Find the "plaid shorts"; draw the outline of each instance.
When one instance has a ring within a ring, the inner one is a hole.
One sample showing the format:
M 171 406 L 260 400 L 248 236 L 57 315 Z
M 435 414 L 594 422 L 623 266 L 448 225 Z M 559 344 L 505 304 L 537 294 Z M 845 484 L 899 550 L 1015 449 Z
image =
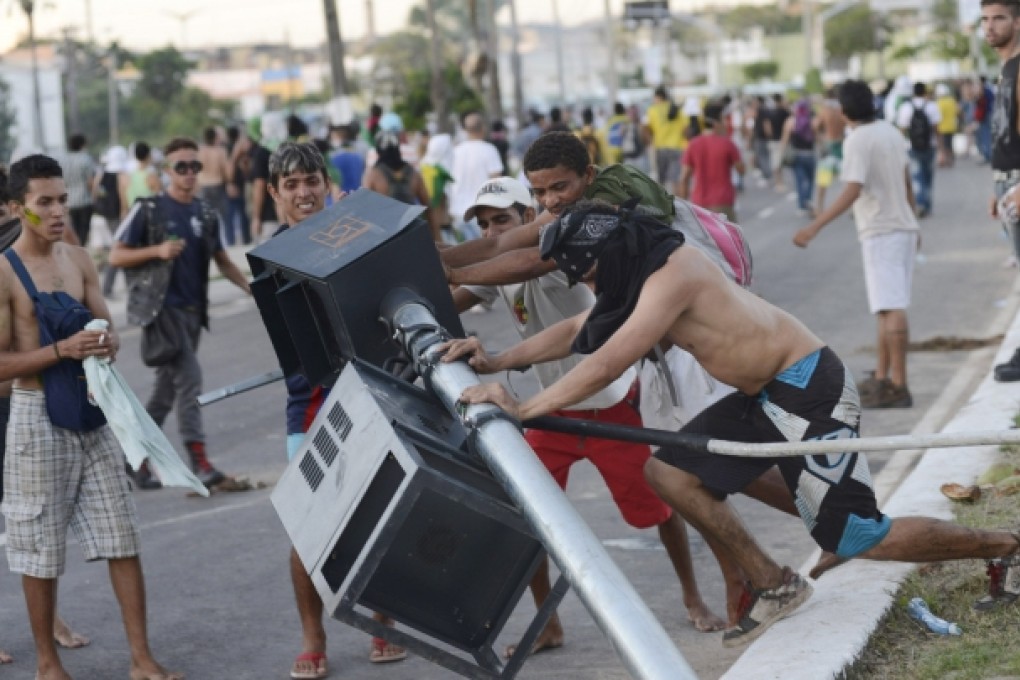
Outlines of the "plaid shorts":
M 66 557 L 67 527 L 71 527 L 82 546 L 86 560 L 127 558 L 138 555 L 140 542 L 134 503 L 130 493 L 121 449 L 108 425 L 89 432 L 77 432 L 54 427 L 48 418 L 43 391 L 15 389 L 12 396 L 3 474 L 5 493 L 1 509 L 5 517 L 8 537 L 7 556 L 11 571 L 37 578 L 57 578 L 64 572 Z

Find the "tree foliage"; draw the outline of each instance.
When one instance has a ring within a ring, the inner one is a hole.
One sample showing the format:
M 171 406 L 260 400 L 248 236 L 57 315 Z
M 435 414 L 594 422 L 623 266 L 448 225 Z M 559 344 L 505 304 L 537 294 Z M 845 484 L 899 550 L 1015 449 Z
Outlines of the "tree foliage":
M 767 80 L 775 77 L 779 70 L 779 64 L 774 61 L 758 61 L 746 65 L 742 68 L 744 76 L 748 82 L 755 82 L 763 80 Z
M 799 32 L 801 28 L 801 19 L 799 15 L 791 14 L 780 8 L 777 3 L 762 5 L 740 5 L 718 15 L 718 23 L 725 32 L 733 37 L 739 37 L 744 35 L 754 28 L 760 28 L 767 34 L 773 35 Z
M 932 5 L 931 12 L 936 32 L 950 33 L 959 32 L 960 28 L 959 17 L 959 0 L 935 0 Z
M 410 72 L 406 81 L 407 92 L 395 102 L 395 111 L 400 114 L 406 129 L 420 129 L 424 127 L 428 114 L 435 111 L 431 95 L 431 76 L 429 68 L 425 67 Z M 443 72 L 448 103 L 448 111 L 460 118 L 463 114 L 484 109 L 484 103 L 476 92 L 468 85 L 459 67 L 448 63 Z
M 681 53 L 689 57 L 693 57 L 705 53 L 712 38 L 699 26 L 688 21 L 673 21 L 670 31 L 670 38 L 678 47 Z
M 143 96 L 159 101 L 169 102 L 174 100 L 183 93 L 188 72 L 194 65 L 172 46 L 138 56 L 135 64 L 142 74 L 137 91 Z
M 857 5 L 829 19 L 824 28 L 826 49 L 830 57 L 841 59 L 845 59 L 855 55 L 873 51 L 882 47 L 883 35 L 890 30 L 883 15 L 872 11 L 867 5 Z
M 214 101 L 206 92 L 186 85 L 187 76 L 193 65 L 172 47 L 137 55 L 122 50 L 115 45 L 101 51 L 83 45 L 80 52 L 82 56 L 77 67 L 80 128 L 87 134 L 92 149 L 98 151 L 110 144 L 108 81 L 109 56 L 111 52 L 117 55 L 117 63 L 121 69 L 133 64 L 141 75 L 133 87 L 122 82 L 118 88 L 119 143 L 126 144 L 140 139 L 157 146 L 178 135 L 197 137 L 207 125 L 230 115 L 234 103 Z

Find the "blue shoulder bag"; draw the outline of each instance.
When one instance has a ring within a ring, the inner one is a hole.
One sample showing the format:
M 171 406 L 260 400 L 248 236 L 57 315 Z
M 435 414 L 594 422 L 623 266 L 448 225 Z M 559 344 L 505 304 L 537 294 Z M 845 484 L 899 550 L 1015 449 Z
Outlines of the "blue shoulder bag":
M 54 426 L 80 432 L 92 431 L 107 423 L 106 419 L 101 409 L 89 403 L 87 382 L 82 362 L 64 358 L 42 372 L 42 377 L 47 413 Z M 93 317 L 90 311 L 66 292 L 40 293 L 37 289 L 18 255 L 10 248 L 5 254 L 33 303 L 38 323 L 40 346 L 45 346 L 67 338 L 82 330 Z

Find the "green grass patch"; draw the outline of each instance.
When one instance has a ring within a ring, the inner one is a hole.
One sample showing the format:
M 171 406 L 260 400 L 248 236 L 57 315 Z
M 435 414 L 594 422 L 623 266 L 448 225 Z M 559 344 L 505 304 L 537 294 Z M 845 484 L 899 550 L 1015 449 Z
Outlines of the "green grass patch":
M 979 613 L 972 608 L 972 603 L 987 592 L 988 579 L 982 561 L 963 560 L 922 566 L 907 579 L 861 655 L 841 676 L 845 680 L 956 680 L 1020 678 L 1020 602 L 991 612 Z M 1007 528 L 1015 530 L 1020 526 L 1020 494 L 1004 495 L 986 493 L 975 503 L 957 505 L 957 521 L 966 526 L 991 529 Z M 941 636 L 930 632 L 907 614 L 907 603 L 914 597 L 923 597 L 935 615 L 958 624 L 963 632 L 963 636 Z M 1020 469 L 1020 448 L 1004 448 L 1003 459 Z

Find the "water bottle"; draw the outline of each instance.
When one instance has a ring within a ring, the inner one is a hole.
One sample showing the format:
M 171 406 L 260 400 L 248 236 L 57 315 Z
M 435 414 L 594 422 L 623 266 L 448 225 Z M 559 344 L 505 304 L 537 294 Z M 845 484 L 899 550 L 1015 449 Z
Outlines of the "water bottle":
M 934 615 L 929 609 L 925 601 L 919 597 L 914 597 L 908 604 L 907 608 L 910 616 L 924 624 L 930 630 L 935 633 L 942 635 L 951 635 L 958 636 L 962 634 L 962 631 L 956 623 L 947 621 Z

